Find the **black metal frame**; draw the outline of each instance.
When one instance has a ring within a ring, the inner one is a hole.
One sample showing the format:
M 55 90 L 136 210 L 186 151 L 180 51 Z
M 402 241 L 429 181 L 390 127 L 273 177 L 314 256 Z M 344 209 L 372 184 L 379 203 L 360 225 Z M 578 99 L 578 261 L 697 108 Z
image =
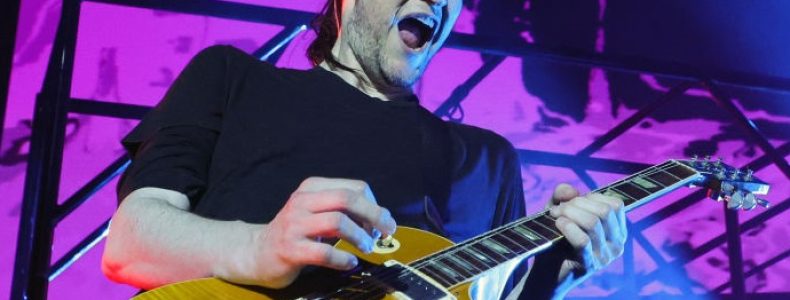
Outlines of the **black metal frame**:
M 0 3 L 0 34 L 3 38 L 0 41 L 0 147 L 2 144 L 2 138 L 10 87 L 10 79 L 13 62 L 16 32 L 20 9 L 21 0 L 8 0 Z
M 69 112 L 139 120 L 150 107 L 70 98 L 71 77 L 81 2 L 86 1 L 195 14 L 286 26 L 279 38 L 286 36 L 301 24 L 307 24 L 313 15 L 309 13 L 244 4 L 206 0 L 161 1 L 153 0 L 64 0 L 60 22 L 42 90 L 37 98 L 24 198 L 11 299 L 46 299 L 48 281 L 53 279 L 106 234 L 108 222 L 104 223 L 50 267 L 51 248 L 54 226 L 122 171 L 128 163 L 126 156 L 119 158 L 60 206 L 56 203 L 61 168 L 66 116 Z M 698 70 L 688 66 L 639 58 L 573 51 L 548 51 L 534 46 L 509 44 L 497 39 L 455 33 L 448 41 L 448 47 L 472 50 L 491 55 L 488 61 L 435 112 L 439 116 L 452 116 L 463 111 L 460 106 L 467 93 L 502 61 L 502 56 L 540 57 L 561 62 L 634 72 L 648 73 L 702 83 L 714 96 L 714 100 L 729 113 L 766 154 L 747 165 L 757 171 L 773 162 L 790 179 L 790 168 L 784 158 L 790 150 L 788 144 L 774 149 L 761 133 L 721 91 L 715 83 L 790 93 L 790 79 L 735 72 L 727 70 Z M 597 185 L 586 171 L 599 171 L 627 174 L 645 168 L 645 164 L 591 157 L 591 155 L 638 123 L 659 107 L 689 89 L 695 83 L 681 83 L 660 99 L 641 109 L 575 155 L 562 154 L 522 149 L 518 150 L 522 163 L 554 166 L 572 169 L 591 189 Z M 732 299 L 742 299 L 746 295 L 741 287 L 745 278 L 790 255 L 790 250 L 744 273 L 741 268 L 740 237 L 737 233 L 747 230 L 790 208 L 790 199 L 740 225 L 731 215 L 727 217 L 727 232 L 695 249 L 692 256 L 697 257 L 728 241 L 735 268 L 731 268 L 731 282 L 735 282 Z M 679 259 L 666 262 L 641 234 L 641 230 L 705 198 L 702 193 L 695 193 L 658 211 L 638 222 L 630 225 L 633 240 L 629 240 L 627 246 L 639 242 L 652 258 L 670 266 L 684 263 Z M 633 277 L 634 284 L 646 283 L 660 273 L 660 269 L 645 276 Z M 626 272 L 633 274 L 633 256 L 626 255 Z M 721 292 L 729 285 L 724 284 L 714 291 Z M 270 42 L 255 53 L 262 53 L 269 46 Z

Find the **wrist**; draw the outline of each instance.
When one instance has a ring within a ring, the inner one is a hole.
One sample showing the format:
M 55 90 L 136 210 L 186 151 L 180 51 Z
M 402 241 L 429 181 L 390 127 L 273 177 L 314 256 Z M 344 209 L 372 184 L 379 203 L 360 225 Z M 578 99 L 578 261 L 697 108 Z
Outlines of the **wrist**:
M 256 284 L 259 280 L 256 268 L 258 264 L 257 259 L 260 252 L 260 237 L 264 232 L 266 226 L 261 224 L 252 224 L 239 221 L 232 221 L 227 224 L 227 230 L 225 233 L 224 243 L 218 246 L 214 263 L 212 267 L 212 276 L 233 282 L 243 284 Z

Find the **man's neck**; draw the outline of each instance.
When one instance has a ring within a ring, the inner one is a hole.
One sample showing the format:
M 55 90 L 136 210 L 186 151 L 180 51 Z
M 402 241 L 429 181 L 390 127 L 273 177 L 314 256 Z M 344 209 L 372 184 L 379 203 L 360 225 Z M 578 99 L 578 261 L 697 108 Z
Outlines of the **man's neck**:
M 383 83 L 378 83 L 374 82 L 361 66 L 354 55 L 351 52 L 349 48 L 342 51 L 337 45 L 332 49 L 332 53 L 339 62 L 353 70 L 359 70 L 354 72 L 334 67 L 329 64 L 325 61 L 318 66 L 335 74 L 352 86 L 371 97 L 380 99 L 384 101 L 390 101 L 414 95 L 411 89 L 402 87 L 393 87 Z

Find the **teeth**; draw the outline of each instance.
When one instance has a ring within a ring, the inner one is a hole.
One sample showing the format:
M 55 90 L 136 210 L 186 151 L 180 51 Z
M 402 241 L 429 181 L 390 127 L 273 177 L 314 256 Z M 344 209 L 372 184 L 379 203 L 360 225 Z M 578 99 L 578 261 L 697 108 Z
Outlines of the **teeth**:
M 413 18 L 419 21 L 432 30 L 434 29 L 436 24 L 435 20 L 429 17 L 425 16 L 416 16 Z

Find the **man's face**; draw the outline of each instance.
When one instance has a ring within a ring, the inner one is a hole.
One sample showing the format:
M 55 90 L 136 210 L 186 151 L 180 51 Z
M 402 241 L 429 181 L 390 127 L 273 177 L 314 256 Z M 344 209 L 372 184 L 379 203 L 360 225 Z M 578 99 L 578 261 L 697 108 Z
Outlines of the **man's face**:
M 461 0 L 343 0 L 343 31 L 340 42 L 345 42 L 367 75 L 375 84 L 396 87 L 411 87 L 421 76 L 430 60 L 440 48 L 450 33 L 461 9 Z

